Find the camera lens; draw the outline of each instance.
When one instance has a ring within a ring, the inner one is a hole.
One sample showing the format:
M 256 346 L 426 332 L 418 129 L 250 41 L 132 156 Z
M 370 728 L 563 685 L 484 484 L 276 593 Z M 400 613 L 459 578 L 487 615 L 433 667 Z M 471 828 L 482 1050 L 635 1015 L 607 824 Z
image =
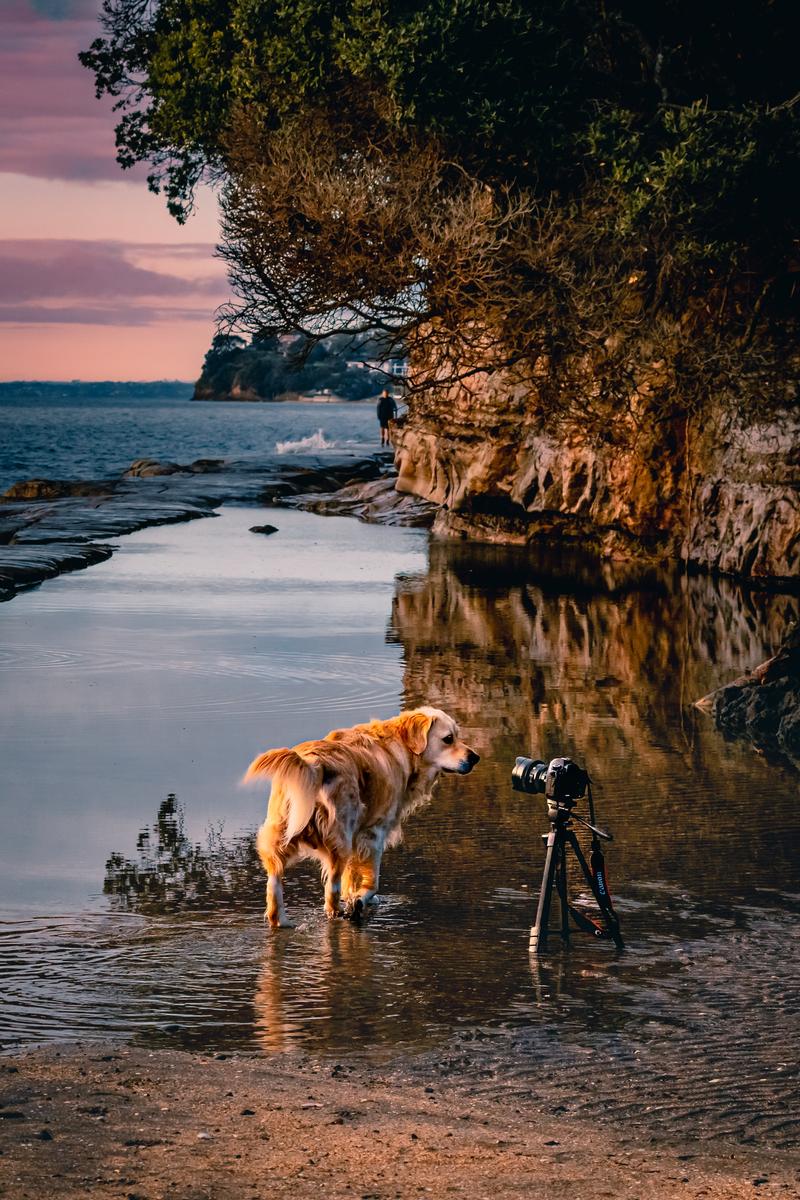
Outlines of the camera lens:
M 521 756 L 517 756 L 515 765 L 511 772 L 512 786 L 515 790 L 531 794 L 543 794 L 545 790 L 545 782 L 547 775 L 548 765 L 542 761 Z

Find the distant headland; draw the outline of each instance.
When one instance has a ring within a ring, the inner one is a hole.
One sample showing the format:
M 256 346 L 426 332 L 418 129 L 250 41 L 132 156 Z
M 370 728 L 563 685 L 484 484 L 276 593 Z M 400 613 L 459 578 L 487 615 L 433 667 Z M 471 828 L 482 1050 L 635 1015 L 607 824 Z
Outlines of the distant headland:
M 142 381 L 93 381 L 72 380 L 68 381 L 0 381 L 0 400 L 12 397 L 22 399 L 53 399 L 61 396 L 73 398 L 79 397 L 105 399 L 113 398 L 134 399 L 159 398 L 182 399 L 191 397 L 194 386 L 190 381 L 170 380 Z
M 194 390 L 194 400 L 227 401 L 339 400 L 352 401 L 375 397 L 387 384 L 404 379 L 408 371 L 405 357 L 391 357 L 377 336 L 362 336 L 358 339 L 340 334 L 311 344 L 305 336 L 290 334 L 254 339 L 249 343 L 237 336 L 217 334 L 205 358 L 203 368 Z

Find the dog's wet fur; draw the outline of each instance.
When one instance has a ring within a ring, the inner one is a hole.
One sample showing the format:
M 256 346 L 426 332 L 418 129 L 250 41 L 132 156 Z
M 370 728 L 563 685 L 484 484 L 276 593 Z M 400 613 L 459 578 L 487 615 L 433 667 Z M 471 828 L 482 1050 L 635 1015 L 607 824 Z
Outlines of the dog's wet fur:
M 376 902 L 383 850 L 402 840 L 402 823 L 406 816 L 427 801 L 441 772 L 467 774 L 479 760 L 479 756 L 462 742 L 454 719 L 439 709 L 423 707 L 384 721 L 379 720 L 330 732 L 324 739 L 300 743 L 293 748 L 272 749 L 258 756 L 246 771 L 245 782 L 268 777 L 273 782 L 266 819 L 257 834 L 257 850 L 268 877 L 266 918 L 273 927 L 291 926 L 284 904 L 282 880 L 286 868 L 303 856 L 319 859 L 325 887 L 325 912 L 330 919 L 340 915 L 342 902 L 347 915 L 359 916 L 366 905 Z

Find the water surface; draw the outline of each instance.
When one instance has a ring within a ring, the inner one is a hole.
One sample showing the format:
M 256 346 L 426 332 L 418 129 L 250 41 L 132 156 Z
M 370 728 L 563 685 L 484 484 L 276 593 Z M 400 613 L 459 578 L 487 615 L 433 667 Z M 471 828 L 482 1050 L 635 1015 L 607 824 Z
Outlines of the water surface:
M 136 459 L 146 457 L 186 464 L 202 457 L 222 458 L 267 457 L 281 444 L 296 443 L 312 437 L 330 444 L 374 450 L 380 440 L 373 402 L 307 403 L 198 402 L 170 397 L 90 397 L 73 395 L 33 397 L 24 392 L 16 397 L 10 389 L 0 392 L 0 494 L 16 481 L 35 478 L 72 480 L 106 478 L 121 473 Z
M 4 836 L 0 865 L 0 950 L 5 991 L 0 1039 L 7 1048 L 49 1040 L 116 1036 L 145 1044 L 392 1061 L 402 1054 L 411 1073 L 460 1075 L 468 1089 L 586 1115 L 659 1136 L 695 1135 L 785 1146 L 798 1143 L 796 1107 L 800 989 L 797 777 L 792 768 L 721 737 L 690 701 L 767 657 L 797 609 L 797 599 L 703 579 L 653 577 L 632 587 L 612 571 L 575 570 L 510 551 L 427 541 L 426 534 L 278 511 L 279 534 L 261 540 L 246 532 L 258 515 L 231 506 L 218 519 L 136 533 L 110 562 L 19 597 L 2 611 Z M 262 817 L 264 796 L 236 785 L 254 753 L 420 702 L 452 710 L 483 760 L 471 777 L 443 780 L 432 805 L 409 820 L 405 846 L 386 854 L 381 909 L 365 926 L 325 922 L 313 870 L 292 873 L 286 895 L 298 928 L 271 934 L 261 924 L 262 884 L 248 833 Z M 593 773 L 599 817 L 616 835 L 608 854 L 611 882 L 628 947 L 624 954 L 576 934 L 571 947 L 537 963 L 527 954 L 546 824 L 543 800 L 511 791 L 509 769 L 518 753 L 571 754 Z M 198 899 L 168 883 L 154 832 L 137 850 L 137 838 L 169 792 L 185 807 L 187 843 L 200 842 L 211 882 Z M 162 892 L 101 894 L 110 852 L 127 861 L 161 861 Z

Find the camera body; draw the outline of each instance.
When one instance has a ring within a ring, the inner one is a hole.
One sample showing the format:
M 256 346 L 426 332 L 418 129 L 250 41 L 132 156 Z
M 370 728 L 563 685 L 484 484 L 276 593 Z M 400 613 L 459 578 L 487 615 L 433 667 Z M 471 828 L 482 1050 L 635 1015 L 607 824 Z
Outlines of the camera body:
M 553 758 L 549 764 L 539 760 L 518 756 L 512 771 L 512 786 L 515 790 L 531 794 L 544 794 L 548 805 L 548 811 L 552 820 L 559 809 L 569 811 L 578 799 L 585 794 L 589 783 L 588 773 L 583 770 L 571 759 L 563 757 Z

